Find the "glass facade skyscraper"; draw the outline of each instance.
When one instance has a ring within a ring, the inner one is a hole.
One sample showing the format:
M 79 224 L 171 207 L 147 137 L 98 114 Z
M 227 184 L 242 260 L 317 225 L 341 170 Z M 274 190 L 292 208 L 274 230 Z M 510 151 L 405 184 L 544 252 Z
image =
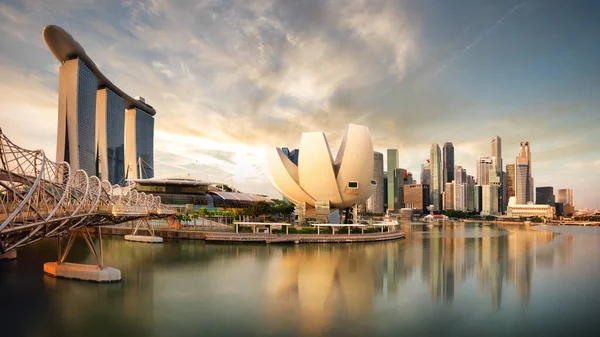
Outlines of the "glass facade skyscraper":
M 154 177 L 153 147 L 154 125 L 154 117 L 137 108 L 127 109 L 125 123 L 125 133 L 126 141 L 125 146 L 126 170 L 126 176 L 130 179 L 145 179 Z
M 98 177 L 103 180 L 107 180 L 112 184 L 124 184 L 125 168 L 124 148 L 125 110 L 125 104 L 124 100 L 108 88 L 104 88 L 97 91 L 96 119 L 97 141 L 97 157 Z
M 446 183 L 451 183 L 454 179 L 454 149 L 452 142 L 446 142 L 443 147 L 443 186 L 446 186 Z
M 77 58 L 65 62 L 59 69 L 59 105 L 58 122 L 57 161 L 67 161 L 74 170 L 83 169 L 89 175 L 96 175 L 96 169 L 95 152 L 96 154 L 95 139 L 96 135 L 95 124 L 97 78 L 81 59 Z
M 103 75 L 78 42 L 60 27 L 51 25 L 44 28 L 43 35 L 49 48 L 61 64 L 59 71 L 58 123 L 56 160 L 69 162 L 72 170 L 82 169 L 90 176 L 94 175 L 113 184 L 123 183 L 127 159 L 125 139 L 127 135 L 125 117 L 125 109 L 139 112 L 133 114 L 128 138 L 133 145 L 133 162 L 138 156 L 144 164 L 142 177 L 153 177 L 153 134 L 155 110 L 142 99 L 134 99 L 117 87 Z
M 441 210 L 442 203 L 441 202 L 442 185 L 443 181 L 442 177 L 443 173 L 442 166 L 441 150 L 438 144 L 434 143 L 431 147 L 430 152 L 430 159 L 431 169 L 430 173 L 431 177 L 431 187 L 430 185 L 431 198 L 430 199 L 435 210 L 437 211 Z
M 398 149 L 387 149 L 387 190 L 388 210 L 392 210 L 399 211 L 395 209 L 397 197 L 396 199 L 396 190 L 395 173 L 395 169 L 398 168 L 399 158 Z

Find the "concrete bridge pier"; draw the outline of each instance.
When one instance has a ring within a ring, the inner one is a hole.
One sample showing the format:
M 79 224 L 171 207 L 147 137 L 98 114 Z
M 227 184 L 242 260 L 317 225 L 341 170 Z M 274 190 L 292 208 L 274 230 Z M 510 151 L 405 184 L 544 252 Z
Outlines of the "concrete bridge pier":
M 63 251 L 62 246 L 61 238 L 57 236 L 57 242 L 58 260 L 55 262 L 48 262 L 44 264 L 44 272 L 50 275 L 57 277 L 82 280 L 96 282 L 117 282 L 121 280 L 121 274 L 120 270 L 113 268 L 104 266 L 103 261 L 102 244 L 101 227 L 97 227 L 98 239 L 98 249 L 87 228 L 87 226 L 70 232 L 68 238 L 67 245 Z M 81 235 L 91 252 L 96 262 L 95 265 L 80 264 L 65 262 L 75 240 L 78 235 Z
M 2 254 L 0 254 L 0 260 L 12 260 L 17 258 L 17 251 L 18 250 L 14 249 Z
M 164 238 L 156 236 L 153 228 L 146 218 L 141 218 L 143 219 L 138 220 L 132 234 L 124 236 L 125 240 L 130 241 L 136 242 L 155 243 L 162 243 Z M 141 230 L 145 230 L 151 235 L 137 235 L 138 231 L 142 227 L 144 228 Z

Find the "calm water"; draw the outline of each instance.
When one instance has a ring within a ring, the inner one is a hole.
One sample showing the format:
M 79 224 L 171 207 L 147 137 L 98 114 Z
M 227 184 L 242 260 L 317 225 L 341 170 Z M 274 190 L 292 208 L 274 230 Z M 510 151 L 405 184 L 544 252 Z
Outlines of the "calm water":
M 406 240 L 373 244 L 292 246 L 234 245 L 207 244 L 197 241 L 166 241 L 162 246 L 127 242 L 120 237 L 105 237 L 105 264 L 122 270 L 123 282 L 115 284 L 98 284 L 52 278 L 42 273 L 42 262 L 56 260 L 55 241 L 43 241 L 18 251 L 18 261 L 0 262 L 0 322 L 3 336 L 335 336 L 399 336 L 471 335 L 476 336 L 514 335 L 527 336 L 600 336 L 600 228 L 554 228 L 542 230 L 469 224 L 443 226 L 403 225 L 408 234 Z M 91 261 L 83 242 L 78 242 L 71 255 L 74 262 Z

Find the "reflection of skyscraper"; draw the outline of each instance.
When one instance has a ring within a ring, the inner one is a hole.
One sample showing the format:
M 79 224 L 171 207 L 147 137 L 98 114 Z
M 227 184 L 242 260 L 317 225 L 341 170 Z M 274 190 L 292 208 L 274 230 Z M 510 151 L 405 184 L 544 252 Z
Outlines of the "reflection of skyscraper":
M 446 142 L 443 147 L 443 185 L 444 190 L 447 183 L 451 183 L 454 179 L 454 148 L 452 142 Z
M 430 150 L 431 172 L 431 187 L 430 185 L 431 198 L 430 199 L 436 211 L 437 210 L 441 210 L 442 202 L 441 203 L 442 181 L 442 163 L 441 152 L 440 148 L 438 144 L 432 144 Z

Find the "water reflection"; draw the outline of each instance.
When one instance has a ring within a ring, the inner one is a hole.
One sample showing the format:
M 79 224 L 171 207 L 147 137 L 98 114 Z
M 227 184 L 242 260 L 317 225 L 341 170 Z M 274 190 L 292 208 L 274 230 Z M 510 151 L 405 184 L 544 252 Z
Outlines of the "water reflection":
M 556 262 L 561 266 L 568 266 L 573 260 L 573 236 L 520 227 L 502 226 L 452 224 L 436 226 L 411 226 L 407 241 L 369 245 L 327 246 L 304 246 L 283 250 L 282 254 L 272 262 L 269 279 L 270 316 L 291 315 L 299 317 L 308 334 L 320 334 L 338 317 L 357 323 L 367 314 L 371 313 L 374 301 L 379 296 L 387 299 L 409 295 L 414 291 L 413 280 L 418 279 L 421 286 L 425 286 L 434 303 L 452 303 L 457 288 L 472 278 L 476 279 L 477 287 L 481 293 L 489 294 L 491 307 L 497 309 L 501 307 L 503 292 L 509 287 L 514 287 L 524 305 L 530 302 L 533 273 L 536 268 L 551 268 Z
M 0 317 L 16 316 L 21 324 L 9 326 L 8 333 L 41 335 L 37 329 L 42 326 L 50 332 L 46 335 L 76 335 L 82 331 L 106 335 L 196 335 L 201 331 L 207 335 L 239 335 L 252 331 L 257 335 L 385 335 L 401 328 L 409 334 L 441 334 L 454 325 L 458 316 L 466 315 L 472 323 L 474 311 L 494 311 L 517 306 L 543 311 L 547 307 L 542 300 L 553 295 L 556 303 L 574 298 L 577 294 L 565 292 L 564 283 L 552 284 L 551 277 L 557 277 L 575 263 L 583 281 L 598 277 L 597 260 L 585 257 L 598 255 L 599 237 L 577 236 L 577 263 L 574 251 L 575 236 L 521 227 L 458 223 L 443 226 L 401 225 L 408 236 L 405 240 L 372 244 L 324 245 L 217 245 L 194 241 L 167 241 L 161 245 L 136 244 L 124 241 L 119 237 L 106 237 L 104 249 L 106 264 L 122 270 L 123 283 L 105 285 L 57 279 L 41 275 L 41 264 L 56 257 L 54 242 L 45 240 L 20 250 L 18 261 L 0 264 L 0 296 L 7 305 L 0 307 Z M 77 243 L 73 248 L 74 262 L 93 262 L 83 243 Z M 479 327 L 483 329 L 496 319 L 509 326 L 515 321 L 500 314 L 481 318 Z M 580 284 L 579 289 L 586 289 L 591 303 L 600 297 L 593 282 Z M 25 324 L 32 313 L 39 318 L 37 326 Z M 573 321 L 586 314 L 572 306 Z M 531 290 L 545 288 L 543 296 L 533 296 Z

